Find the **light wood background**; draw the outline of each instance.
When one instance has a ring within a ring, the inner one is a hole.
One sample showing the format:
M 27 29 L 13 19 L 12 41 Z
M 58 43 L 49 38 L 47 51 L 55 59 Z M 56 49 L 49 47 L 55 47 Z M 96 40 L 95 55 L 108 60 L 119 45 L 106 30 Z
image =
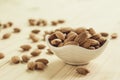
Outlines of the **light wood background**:
M 19 27 L 21 28 L 21 33 L 11 35 L 10 39 L 4 40 L 0 40 L 0 52 L 6 53 L 5 54 L 5 58 L 0 60 L 0 80 L 119 80 L 120 78 L 120 39 L 112 40 L 110 41 L 108 46 L 102 55 L 101 55 L 96 59 L 90 62 L 88 65 L 84 66 L 73 66 L 65 64 L 65 63 L 54 55 L 49 55 L 45 54 L 46 50 L 43 51 L 41 55 L 35 58 L 31 59 L 31 61 L 34 61 L 34 59 L 41 58 L 47 58 L 49 61 L 48 67 L 43 71 L 27 71 L 27 69 L 26 64 L 23 64 L 11 65 L 9 60 L 12 56 L 16 55 L 21 56 L 24 54 L 30 54 L 30 52 L 21 53 L 20 50 L 19 46 L 23 44 L 28 44 L 32 45 L 33 49 L 35 49 L 37 44 L 41 43 L 45 43 L 41 41 L 37 43 L 33 43 L 28 39 L 28 35 L 32 29 L 40 29 L 41 31 L 47 30 L 54 29 L 54 27 L 48 25 L 48 26 L 43 28 L 37 27 L 29 27 L 26 21 L 30 18 L 34 18 L 38 19 L 41 18 L 45 19 L 50 22 L 51 20 L 64 19 L 66 20 L 66 23 L 62 25 L 58 25 L 58 27 L 66 26 L 75 27 L 84 26 L 88 27 L 92 27 L 96 29 L 96 31 L 104 31 L 110 33 L 116 32 L 119 36 L 120 34 L 120 1 L 118 0 L 0 0 L 0 22 L 4 23 L 8 21 L 13 21 L 14 23 L 13 27 Z M 75 70 L 75 69 L 79 67 L 84 67 L 90 70 L 90 72 L 88 75 L 84 76 L 77 74 Z M 8 32 L 12 32 L 12 28 L 8 28 L 10 29 L 5 29 L 1 30 L 0 34 L 0 38 L 4 33 Z M 41 36 L 42 32 L 41 33 L 37 36 Z

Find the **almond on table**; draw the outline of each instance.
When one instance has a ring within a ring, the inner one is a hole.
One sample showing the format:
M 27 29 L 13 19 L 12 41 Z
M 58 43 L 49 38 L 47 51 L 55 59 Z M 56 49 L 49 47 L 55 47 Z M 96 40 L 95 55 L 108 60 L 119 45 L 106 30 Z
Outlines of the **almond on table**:
M 111 35 L 111 39 L 116 39 L 118 37 L 117 33 L 112 33 Z
M 24 51 L 29 51 L 32 47 L 30 45 L 24 44 L 26 45 L 21 45 L 20 48 Z
M 35 29 L 30 32 L 37 34 L 41 31 L 39 29 Z
M 46 46 L 43 44 L 38 44 L 37 47 L 39 49 L 44 49 Z
M 34 62 L 41 62 L 45 64 L 46 66 L 49 62 L 47 59 L 43 58 L 39 59 L 38 59 Z
M 58 23 L 64 23 L 66 21 L 64 20 L 58 20 Z
M 30 56 L 26 55 L 22 55 L 22 61 L 24 62 L 28 62 L 30 60 Z
M 101 32 L 100 34 L 104 37 L 108 37 L 109 34 L 105 32 Z
M 32 41 L 33 42 L 38 42 L 39 40 L 39 39 L 34 33 L 30 33 L 29 37 Z
M 38 70 L 43 70 L 45 68 L 45 64 L 41 62 L 35 62 L 35 69 Z
M 41 54 L 41 50 L 37 49 L 31 52 L 32 57 L 33 56 L 37 56 Z
M 0 53 L 0 59 L 3 59 L 5 56 L 3 53 Z
M 53 26 L 57 26 L 55 25 L 59 24 L 55 21 L 51 21 L 51 25 Z
M 47 49 L 47 54 L 53 54 L 53 52 L 49 49 Z
M 77 68 L 76 70 L 79 74 L 83 75 L 87 75 L 89 72 L 90 71 L 84 68 Z
M 19 33 L 21 31 L 20 28 L 14 28 L 13 31 L 15 33 Z
M 34 70 L 36 65 L 36 63 L 34 62 L 28 62 L 27 67 L 29 70 Z
M 11 62 L 15 64 L 18 64 L 21 60 L 19 59 L 21 58 L 17 56 L 13 56 L 11 59 Z
M 11 33 L 5 33 L 2 37 L 2 39 L 8 39 L 11 35 Z

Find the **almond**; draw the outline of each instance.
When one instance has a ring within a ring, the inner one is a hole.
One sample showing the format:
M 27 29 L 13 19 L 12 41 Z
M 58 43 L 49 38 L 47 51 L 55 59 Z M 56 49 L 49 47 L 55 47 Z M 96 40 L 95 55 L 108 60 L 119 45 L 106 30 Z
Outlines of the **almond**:
M 58 23 L 64 23 L 66 21 L 62 20 L 58 20 Z
M 41 62 L 35 62 L 35 69 L 38 70 L 43 70 L 45 68 L 45 64 Z
M 93 28 L 89 28 L 88 30 L 91 35 L 92 35 L 96 34 L 95 30 Z
M 70 33 L 68 32 L 73 31 L 73 29 L 69 27 L 64 27 L 66 28 L 61 28 L 60 31 L 64 33 Z
M 79 46 L 79 43 L 74 41 L 67 41 L 69 42 L 65 42 L 64 45 L 75 45 Z
M 34 62 L 41 62 L 45 64 L 46 66 L 49 62 L 47 59 L 43 58 L 42 59 L 38 59 Z
M 118 37 L 117 33 L 112 33 L 111 35 L 111 39 L 116 39 Z
M 29 51 L 32 47 L 31 46 L 26 44 L 27 45 L 23 45 L 19 47 L 22 48 L 24 52 L 25 51 Z
M 26 55 L 23 55 L 22 58 L 23 62 L 28 62 L 30 60 L 30 56 Z
M 83 32 L 87 30 L 86 29 L 85 27 L 81 27 L 76 29 L 75 28 L 75 32 L 78 34 L 79 34 Z
M 54 33 L 50 35 L 49 38 L 50 41 L 57 38 L 55 34 Z
M 106 38 L 102 37 L 101 36 L 98 40 L 102 46 L 106 41 Z
M 38 44 L 37 47 L 39 49 L 44 49 L 46 46 L 43 44 Z
M 40 30 L 36 29 L 35 29 L 30 32 L 37 34 L 41 31 Z
M 35 69 L 36 63 L 34 62 L 30 62 L 27 64 L 27 68 L 30 70 L 34 70 Z
M 5 33 L 2 38 L 4 39 L 8 39 L 11 35 L 10 33 Z
M 15 28 L 13 29 L 14 31 L 12 32 L 16 33 L 19 33 L 21 31 L 20 28 Z
M 65 35 L 61 32 L 60 31 L 56 31 L 55 34 L 58 39 L 64 40 L 65 39 Z
M 49 49 L 47 49 L 47 54 L 53 54 L 53 52 Z
M 5 57 L 3 53 L 0 53 L 0 59 L 3 59 Z
M 64 42 L 73 41 L 74 41 L 74 40 L 77 36 L 77 34 L 75 33 L 69 33 L 67 39 L 66 38 Z
M 33 56 L 37 56 L 40 55 L 41 51 L 42 50 L 37 49 L 31 52 L 32 57 Z
M 104 37 L 108 37 L 109 34 L 105 32 L 101 32 L 100 34 Z
M 55 25 L 59 24 L 55 21 L 51 21 L 51 25 L 53 26 L 57 26 Z
M 88 70 L 84 68 L 77 68 L 76 70 L 79 74 L 86 75 L 89 73 L 89 70 Z
M 79 42 L 79 45 L 81 45 L 87 40 L 88 36 L 88 32 L 85 31 L 85 32 L 80 33 L 75 39 L 74 41 L 77 42 Z
M 17 56 L 13 56 L 11 59 L 11 61 L 12 63 L 17 64 L 21 61 L 19 57 Z
M 62 42 L 61 39 L 55 39 L 51 41 L 51 44 L 55 46 L 57 46 Z

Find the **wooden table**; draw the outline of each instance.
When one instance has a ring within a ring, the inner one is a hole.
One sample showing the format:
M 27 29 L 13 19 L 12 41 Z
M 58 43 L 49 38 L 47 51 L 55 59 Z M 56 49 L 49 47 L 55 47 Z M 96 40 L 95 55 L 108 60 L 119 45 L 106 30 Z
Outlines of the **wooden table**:
M 0 60 L 0 80 L 119 80 L 120 78 L 120 42 L 119 37 L 115 40 L 110 40 L 108 47 L 106 49 L 101 56 L 100 56 L 96 59 L 92 61 L 87 65 L 83 66 L 73 66 L 65 64 L 65 63 L 54 55 L 50 55 L 46 54 L 46 50 L 43 51 L 41 55 L 35 58 L 32 58 L 31 61 L 33 61 L 38 58 L 46 58 L 50 61 L 48 65 L 44 71 L 28 71 L 26 65 L 27 67 L 27 64 L 23 64 L 11 65 L 10 62 L 10 58 L 15 55 L 22 56 L 23 54 L 27 54 L 30 55 L 30 51 L 28 52 L 21 53 L 20 50 L 20 45 L 24 44 L 28 44 L 32 45 L 32 49 L 31 51 L 36 48 L 36 45 L 40 43 L 46 43 L 41 41 L 37 43 L 32 43 L 28 38 L 28 36 L 31 30 L 36 28 L 41 30 L 42 32 L 37 36 L 41 36 L 41 35 L 44 30 L 48 30 L 57 28 L 57 27 L 53 27 L 49 25 L 45 27 L 29 27 L 27 21 L 29 18 L 33 18 L 37 19 L 41 18 L 45 19 L 50 22 L 52 20 L 63 19 L 67 20 L 65 24 L 58 25 L 58 27 L 67 26 L 73 27 L 77 27 L 82 26 L 91 27 L 95 28 L 98 32 L 104 31 L 110 33 L 116 32 L 119 36 L 120 34 L 120 4 L 119 6 L 120 1 L 118 0 L 0 0 L 0 22 L 4 23 L 8 21 L 13 21 L 14 23 L 13 27 L 6 29 L 2 29 L 0 33 L 1 38 L 3 34 L 7 32 L 12 32 L 14 26 L 15 27 L 19 27 L 21 28 L 21 32 L 17 34 L 13 34 L 13 32 L 10 38 L 11 39 L 4 40 L 0 40 L 0 52 L 2 52 L 5 54 L 5 58 Z M 90 70 L 90 72 L 88 75 L 84 76 L 81 75 L 76 73 L 75 69 L 79 67 L 84 67 Z

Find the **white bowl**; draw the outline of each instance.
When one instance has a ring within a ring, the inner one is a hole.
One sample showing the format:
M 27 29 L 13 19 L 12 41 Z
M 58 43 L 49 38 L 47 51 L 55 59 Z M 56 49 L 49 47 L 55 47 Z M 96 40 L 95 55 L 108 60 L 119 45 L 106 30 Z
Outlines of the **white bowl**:
M 74 45 L 68 45 L 61 47 L 55 47 L 50 44 L 48 39 L 49 37 L 50 36 L 46 36 L 46 41 L 49 47 L 52 52 L 66 63 L 73 65 L 82 65 L 87 64 L 93 59 L 94 59 L 100 55 L 105 49 L 109 41 L 108 39 L 104 44 L 104 45 L 97 49 L 93 50 L 86 49 L 82 47 Z

